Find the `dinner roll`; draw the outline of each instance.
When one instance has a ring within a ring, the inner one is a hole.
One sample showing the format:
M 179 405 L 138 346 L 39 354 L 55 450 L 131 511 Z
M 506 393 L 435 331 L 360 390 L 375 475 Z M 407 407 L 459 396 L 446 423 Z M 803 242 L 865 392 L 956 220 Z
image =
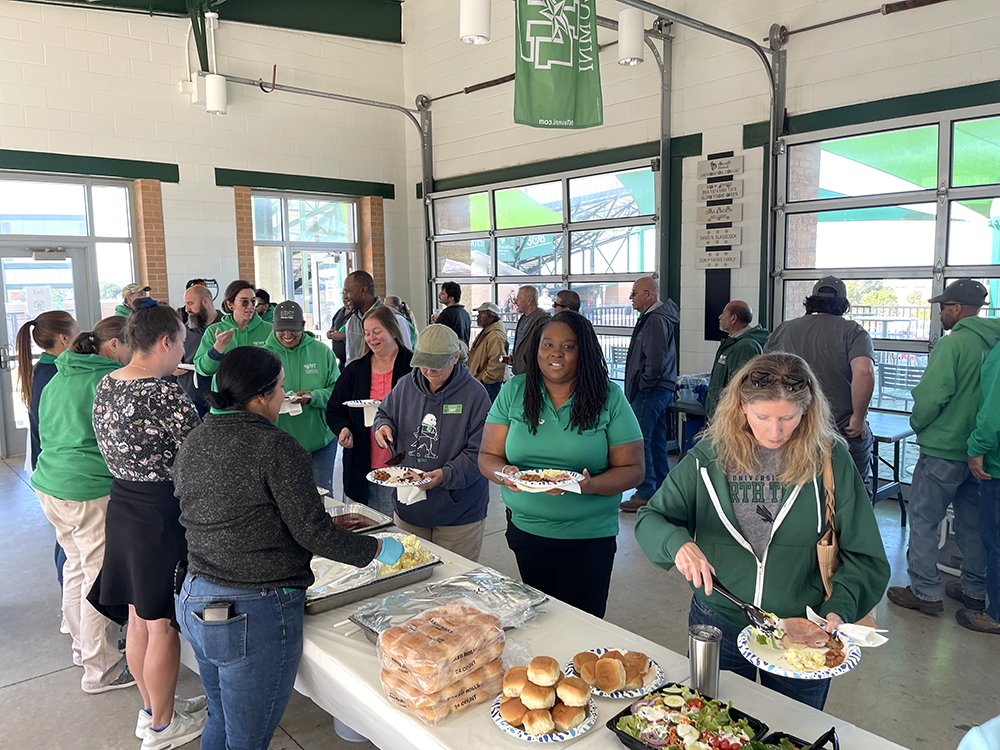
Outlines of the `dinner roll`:
M 525 731 L 532 735 L 543 735 L 554 731 L 555 727 L 551 714 L 548 710 L 540 709 L 542 710 L 529 710 L 523 717 L 523 726 Z
M 560 667 L 558 662 L 553 658 L 546 656 L 539 656 L 532 659 L 529 664 L 527 670 L 527 677 L 529 681 L 539 686 L 552 686 L 557 682 L 560 672 Z
M 629 651 L 623 655 L 623 662 L 627 669 L 632 666 L 644 675 L 649 670 L 650 666 L 649 659 L 647 655 L 641 652 L 635 651 Z
M 595 670 L 597 661 L 596 660 L 592 662 L 583 662 L 578 672 L 578 674 L 586 683 L 592 687 L 596 686 L 596 679 Z
M 624 688 L 627 690 L 633 690 L 641 688 L 644 686 L 644 675 L 636 668 L 632 666 L 625 666 L 625 684 Z
M 592 664 L 597 661 L 598 657 L 595 653 L 587 651 L 576 654 L 573 658 L 573 663 L 574 669 L 579 676 L 581 672 L 583 664 L 588 663 Z
M 610 650 L 603 655 L 599 658 L 613 659 L 624 663 L 624 654 L 617 650 Z
M 551 714 L 556 732 L 564 732 L 579 726 L 586 718 L 589 712 L 582 706 L 571 706 L 560 703 L 553 708 Z
M 590 687 L 584 680 L 574 677 L 568 677 L 560 683 L 557 689 L 557 695 L 560 700 L 567 705 L 575 707 L 589 704 L 590 691 Z
M 503 678 L 503 692 L 505 696 L 512 697 L 519 697 L 524 687 L 528 683 L 527 674 L 527 668 L 522 666 L 519 666 L 508 669 Z
M 529 681 L 524 687 L 520 695 L 520 699 L 529 710 L 549 709 L 555 704 L 555 690 L 551 687 L 535 685 Z
M 614 659 L 600 658 L 595 665 L 595 669 L 596 687 L 602 691 L 607 692 L 613 692 L 621 690 L 624 687 L 626 678 L 624 666 L 621 661 Z
M 511 726 L 518 727 L 522 725 L 523 719 L 528 710 L 524 705 L 519 698 L 513 698 L 501 703 L 499 710 L 500 716 Z

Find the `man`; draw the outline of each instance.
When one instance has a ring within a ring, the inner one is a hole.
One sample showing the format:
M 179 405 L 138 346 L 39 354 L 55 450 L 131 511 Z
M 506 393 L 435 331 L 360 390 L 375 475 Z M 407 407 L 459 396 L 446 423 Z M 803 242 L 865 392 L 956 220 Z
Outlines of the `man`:
M 137 283 L 131 283 L 124 286 L 121 292 L 125 303 L 116 305 L 113 315 L 124 317 L 129 317 L 134 309 L 134 301 L 148 296 L 148 292 L 152 290 L 150 286 L 142 286 Z
M 271 302 L 269 292 L 265 289 L 259 288 L 255 291 L 258 302 L 255 310 L 262 320 L 273 325 L 274 309 L 277 306 Z
M 374 294 L 374 280 L 370 274 L 362 270 L 349 274 L 344 283 L 343 293 L 350 301 L 351 311 L 346 320 L 346 342 L 348 363 L 361 355 L 364 343 L 363 317 L 372 308 L 382 306 L 384 302 Z M 404 344 L 409 348 L 413 347 L 406 319 L 396 311 L 395 315 L 399 324 Z
M 535 286 L 526 285 L 520 287 L 515 298 L 515 307 L 521 315 L 516 326 L 513 352 L 512 371 L 515 376 L 526 372 L 530 357 L 537 356 L 537 351 L 532 351 L 531 342 L 536 331 L 547 323 L 551 315 L 538 307 L 538 290 Z
M 507 356 L 509 345 L 506 329 L 502 322 L 499 307 L 490 301 L 477 308 L 477 325 L 482 329 L 470 348 L 468 358 L 468 367 L 472 376 L 484 385 L 490 397 L 491 402 L 495 400 L 507 375 L 507 368 L 500 358 Z
M 875 385 L 873 345 L 869 334 L 857 323 L 841 317 L 850 309 L 845 283 L 838 278 L 829 276 L 818 281 L 804 303 L 806 311 L 804 316 L 781 323 L 769 337 L 764 349 L 765 353 L 780 351 L 796 354 L 804 358 L 814 371 L 829 403 L 834 421 L 848 443 L 849 450 L 869 493 L 873 497 L 871 462 L 874 439 L 866 418 L 869 404 Z
M 342 372 L 347 363 L 346 346 L 346 331 L 342 331 L 346 324 L 346 320 L 351 311 L 350 302 L 345 290 L 342 290 L 342 307 L 337 310 L 332 319 L 330 328 L 326 334 L 327 338 L 331 340 L 331 347 L 338 361 L 339 367 Z
M 581 302 L 579 294 L 574 291 L 564 289 L 558 292 L 553 303 L 553 309 L 554 313 L 558 313 L 567 310 L 576 312 L 580 312 Z
M 664 480 L 669 470 L 667 450 L 667 423 L 666 410 L 673 399 L 677 380 L 677 357 L 673 328 L 679 323 L 679 310 L 675 302 L 669 299 L 665 303 L 659 300 L 659 286 L 652 277 L 642 277 L 633 284 L 630 296 L 632 306 L 640 315 L 632 333 L 626 359 L 625 382 L 625 394 L 636 415 L 644 438 L 645 472 L 644 480 L 636 489 L 634 496 L 620 505 L 621 511 L 634 512 L 645 505 Z
M 943 613 L 941 575 L 938 566 L 939 528 L 949 504 L 954 506 L 956 541 L 962 553 L 961 582 L 950 582 L 944 592 L 975 610 L 984 610 L 986 553 L 979 531 L 979 482 L 968 464 L 968 441 L 975 427 L 980 397 L 980 377 L 984 360 L 1000 339 L 1000 321 L 977 317 L 987 298 L 987 289 L 978 282 L 962 278 L 948 285 L 942 294 L 928 301 L 939 304 L 942 329 L 952 332 L 938 341 L 929 357 L 927 367 L 917 386 L 912 389 L 913 405 L 910 422 L 921 450 L 913 475 L 910 502 L 910 532 L 907 556 L 908 587 L 890 587 L 886 595 L 891 603 L 928 614 Z
M 201 284 L 196 284 L 189 287 L 184 295 L 185 309 L 187 316 L 187 326 L 182 363 L 192 364 L 201 342 L 204 333 L 207 327 L 222 320 L 223 314 L 215 308 L 211 292 L 207 287 Z M 175 373 L 178 384 L 196 406 L 200 416 L 204 416 L 209 410 L 207 395 L 211 388 L 211 378 L 199 376 L 195 372 L 179 368 Z
M 741 300 L 733 300 L 727 304 L 719 317 L 719 329 L 728 336 L 720 343 L 712 370 L 706 402 L 706 418 L 711 420 L 722 391 L 736 372 L 752 358 L 762 353 L 769 333 L 766 329 L 758 325 L 750 327 L 753 317 L 752 309 L 749 304 Z
M 460 285 L 455 282 L 444 282 L 438 294 L 438 300 L 446 308 L 436 316 L 435 322 L 447 326 L 456 332 L 459 338 L 468 346 L 471 333 L 471 316 L 460 303 L 462 292 Z

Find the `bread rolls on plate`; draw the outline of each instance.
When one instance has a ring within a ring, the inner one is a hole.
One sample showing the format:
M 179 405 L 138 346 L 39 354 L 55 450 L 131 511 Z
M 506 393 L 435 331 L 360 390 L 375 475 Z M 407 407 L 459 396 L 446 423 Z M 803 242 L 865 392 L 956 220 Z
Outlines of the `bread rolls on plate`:
M 538 709 L 528 711 L 523 718 L 523 727 L 526 732 L 533 735 L 543 735 L 554 731 L 555 727 L 551 714 L 547 709 Z
M 563 703 L 559 703 L 552 709 L 551 714 L 556 732 L 563 732 L 571 730 L 583 723 L 588 714 L 588 708 L 581 706 L 571 706 Z
M 520 701 L 531 710 L 549 709 L 554 705 L 556 696 L 554 688 L 547 686 L 540 686 L 530 682 L 524 688 L 520 695 Z
M 503 678 L 503 692 L 505 696 L 512 697 L 518 697 L 528 682 L 527 673 L 527 667 L 521 666 L 518 666 L 508 669 Z
M 577 654 L 573 657 L 573 665 L 574 669 L 578 675 L 581 673 L 583 665 L 588 663 L 592 664 L 597 661 L 598 657 L 596 653 L 589 651 L 585 651 Z
M 597 682 L 595 671 L 597 660 L 587 662 L 583 662 L 577 673 L 586 683 L 592 687 L 596 686 Z
M 568 677 L 558 685 L 556 690 L 558 699 L 568 706 L 577 707 L 589 705 L 590 693 L 590 687 L 585 681 L 580 678 L 574 677 Z
M 625 673 L 626 675 L 624 689 L 627 690 L 634 690 L 642 688 L 644 685 L 644 674 L 637 668 L 630 666 L 625 666 Z
M 649 671 L 650 665 L 649 657 L 644 653 L 637 651 L 630 651 L 623 654 L 623 662 L 627 670 L 631 667 L 644 676 Z
M 600 658 L 595 665 L 595 673 L 596 687 L 600 690 L 606 692 L 615 692 L 623 689 L 625 685 L 626 679 L 625 668 L 621 661 L 616 659 Z
M 560 665 L 555 659 L 547 656 L 537 656 L 530 661 L 527 670 L 527 677 L 529 681 L 539 686 L 551 686 L 556 684 L 559 680 L 561 673 Z
M 523 704 L 519 698 L 512 698 L 501 703 L 499 710 L 500 715 L 506 722 L 512 726 L 517 727 L 521 726 L 525 715 L 528 711 L 527 707 Z

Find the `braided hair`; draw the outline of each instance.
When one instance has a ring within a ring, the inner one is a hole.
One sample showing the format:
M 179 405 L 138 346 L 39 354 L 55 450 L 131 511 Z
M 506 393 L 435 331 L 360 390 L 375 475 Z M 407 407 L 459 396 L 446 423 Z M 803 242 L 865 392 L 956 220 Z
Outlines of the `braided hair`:
M 538 363 L 537 353 L 544 331 L 554 323 L 564 323 L 571 328 L 577 339 L 578 357 L 577 379 L 574 391 L 574 401 L 570 416 L 570 427 L 581 433 L 596 426 L 607 399 L 609 384 L 607 365 L 597 336 L 589 320 L 574 311 L 564 311 L 557 314 L 543 327 L 534 334 L 530 346 L 535 355 L 529 358 L 525 383 L 523 416 L 530 433 L 536 434 L 541 409 L 543 381 Z

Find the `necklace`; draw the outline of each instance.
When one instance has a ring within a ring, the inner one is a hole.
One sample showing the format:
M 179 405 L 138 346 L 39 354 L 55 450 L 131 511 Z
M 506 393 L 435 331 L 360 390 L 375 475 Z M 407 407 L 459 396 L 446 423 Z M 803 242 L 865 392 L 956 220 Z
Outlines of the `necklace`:
M 142 370 L 148 372 L 153 373 L 153 371 L 147 368 L 134 364 L 130 363 L 128 366 L 133 368 Z

